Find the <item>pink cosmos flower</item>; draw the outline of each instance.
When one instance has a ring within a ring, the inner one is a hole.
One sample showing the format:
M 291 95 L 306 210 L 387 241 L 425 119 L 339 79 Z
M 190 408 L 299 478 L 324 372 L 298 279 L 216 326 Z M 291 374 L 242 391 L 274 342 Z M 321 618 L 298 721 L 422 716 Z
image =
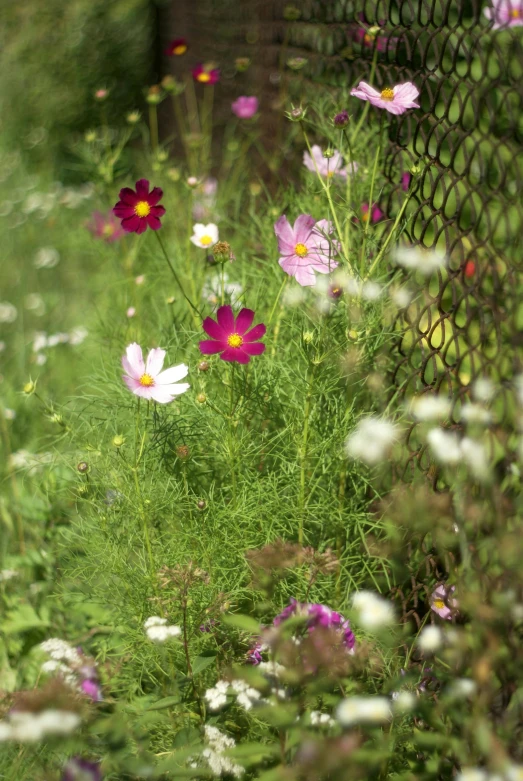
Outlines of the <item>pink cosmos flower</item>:
M 409 189 L 412 176 L 410 172 L 406 171 L 401 174 L 401 187 L 403 191 L 407 192 Z
M 343 167 L 343 159 L 338 150 L 333 150 L 332 156 L 328 158 L 324 157 L 322 149 L 317 145 L 313 145 L 311 149 L 312 155 L 306 150 L 303 155 L 303 163 L 307 169 L 313 173 L 318 173 L 325 178 L 330 178 L 336 175 L 345 178 L 347 177 L 347 168 L 350 173 L 357 170 L 358 166 L 356 162 L 350 163 L 347 167 Z
M 158 204 L 163 195 L 163 189 L 156 187 L 149 193 L 149 181 L 141 178 L 136 184 L 136 192 L 129 188 L 123 188 L 118 195 L 120 199 L 113 209 L 113 213 L 121 220 L 122 229 L 127 232 L 143 233 L 148 227 L 157 231 L 161 226 L 160 217 L 165 214 L 165 208 Z
M 312 216 L 304 214 L 298 217 L 292 228 L 284 214 L 274 225 L 274 230 L 278 240 L 278 248 L 280 255 L 279 264 L 286 273 L 294 277 L 301 286 L 314 286 L 316 282 L 315 272 L 327 274 L 334 270 L 339 264 L 332 257 L 339 252 L 340 245 L 338 241 L 329 237 L 333 230 L 333 225 L 327 220 L 320 220 L 317 224 Z
M 254 311 L 245 308 L 241 309 L 236 318 L 230 305 L 218 307 L 217 313 L 217 322 L 208 316 L 202 323 L 204 330 L 212 339 L 199 341 L 199 348 L 202 353 L 207 355 L 221 353 L 220 358 L 225 361 L 246 364 L 250 362 L 250 356 L 262 354 L 265 350 L 265 344 L 258 342 L 266 333 L 266 326 L 261 323 L 250 329 L 254 318 Z
M 161 403 L 169 403 L 177 396 L 188 390 L 190 386 L 188 383 L 178 383 L 188 374 L 188 367 L 184 364 L 162 370 L 166 352 L 159 348 L 152 349 L 148 354 L 146 364 L 144 361 L 141 347 L 136 343 L 131 343 L 126 349 L 126 354 L 122 358 L 122 363 L 125 373 L 122 378 L 129 389 L 137 396 Z
M 241 119 L 250 119 L 257 113 L 259 105 L 258 97 L 253 96 L 240 96 L 236 101 L 232 103 L 231 108 L 234 114 Z
M 497 29 L 501 27 L 523 26 L 523 0 L 492 0 L 492 8 L 485 8 L 484 11 L 485 16 L 493 21 L 493 29 Z
M 185 38 L 178 38 L 170 42 L 168 46 L 165 50 L 165 54 L 168 56 L 180 56 L 186 53 L 188 49 L 188 45 Z
M 95 211 L 92 215 L 91 220 L 87 225 L 88 229 L 94 237 L 102 239 L 107 243 L 111 243 L 117 241 L 124 235 L 124 231 L 115 216 L 112 212 L 105 214 L 99 211 Z
M 372 105 L 386 110 L 393 114 L 398 115 L 403 114 L 407 109 L 420 107 L 414 100 L 419 96 L 419 91 L 415 85 L 409 82 L 391 87 L 387 87 L 380 92 L 365 82 L 361 81 L 357 87 L 351 90 L 351 95 L 365 101 L 369 101 Z
M 220 70 L 209 65 L 199 64 L 192 70 L 192 73 L 194 80 L 205 85 L 213 85 L 219 82 L 220 78 Z
M 384 216 L 384 214 L 377 203 L 374 203 L 370 212 L 370 220 L 371 224 L 379 222 Z M 362 203 L 361 208 L 362 218 L 363 222 L 368 222 L 369 218 L 369 203 Z
M 435 588 L 430 597 L 430 607 L 435 613 L 445 620 L 451 620 L 458 607 L 458 601 L 450 597 L 455 592 L 455 586 L 448 587 L 446 584 L 440 584 Z

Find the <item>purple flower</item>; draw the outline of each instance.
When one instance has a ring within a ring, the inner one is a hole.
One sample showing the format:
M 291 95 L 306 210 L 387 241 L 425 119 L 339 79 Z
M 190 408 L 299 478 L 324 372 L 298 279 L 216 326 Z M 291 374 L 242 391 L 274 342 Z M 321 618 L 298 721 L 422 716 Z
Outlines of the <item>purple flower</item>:
M 292 228 L 284 214 L 275 224 L 274 230 L 278 240 L 278 248 L 280 255 L 279 264 L 286 273 L 295 277 L 297 282 L 303 286 L 315 286 L 316 282 L 315 272 L 324 274 L 328 274 L 338 266 L 338 262 L 332 257 L 339 252 L 339 241 L 329 238 L 334 228 L 328 220 L 320 220 L 317 224 L 311 215 L 302 214 L 296 220 Z
M 493 21 L 493 29 L 497 29 L 501 27 L 523 26 L 523 0 L 492 0 L 492 7 L 483 9 L 485 16 Z
M 64 768 L 61 781 L 102 781 L 102 775 L 99 763 L 86 760 L 79 757 L 74 757 L 67 762 Z
M 94 237 L 102 239 L 107 243 L 111 243 L 120 239 L 125 233 L 115 215 L 111 212 L 105 214 L 99 211 L 95 211 L 92 215 L 91 220 L 87 225 L 88 229 Z
M 450 597 L 455 591 L 455 586 L 450 587 L 445 584 L 439 584 L 434 590 L 430 597 L 430 607 L 435 613 L 445 620 L 451 620 L 458 607 L 458 601 Z
M 97 681 L 90 679 L 84 679 L 81 684 L 80 687 L 83 693 L 87 695 L 93 702 L 101 702 L 103 699 L 102 695 L 101 688 Z
M 311 149 L 312 155 L 306 150 L 303 155 L 303 163 L 307 169 L 313 173 L 318 173 L 321 177 L 329 179 L 335 176 L 346 178 L 347 174 L 347 167 L 343 167 L 343 158 L 338 150 L 333 150 L 331 156 L 325 157 L 320 145 L 313 145 Z M 357 162 L 352 162 L 348 167 L 350 173 L 355 172 L 358 168 Z
M 350 120 L 349 114 L 345 109 L 334 116 L 333 122 L 336 127 L 345 128 L 349 124 Z
M 250 664 L 256 665 L 260 664 L 263 660 L 262 653 L 265 647 L 261 641 L 257 641 L 253 647 L 247 652 L 247 662 Z
M 343 637 L 343 642 L 348 651 L 352 651 L 355 644 L 355 638 L 350 626 L 349 621 L 343 617 L 341 613 L 332 610 L 324 605 L 316 603 L 300 603 L 292 597 L 290 603 L 273 621 L 274 626 L 279 626 L 286 620 L 292 616 L 300 616 L 307 617 L 306 625 L 309 632 L 313 632 L 315 628 L 320 627 L 328 629 L 332 628 L 340 632 Z
M 257 113 L 259 105 L 258 97 L 253 96 L 240 96 L 236 101 L 232 103 L 231 108 L 234 114 L 241 119 L 250 119 Z
M 420 107 L 415 101 L 419 95 L 419 91 L 415 85 L 409 82 L 391 87 L 384 88 L 381 92 L 377 90 L 365 82 L 361 81 L 356 88 L 352 89 L 350 95 L 371 103 L 371 105 L 384 109 L 395 115 L 403 114 L 407 109 Z
M 384 214 L 377 203 L 372 204 L 372 209 L 369 210 L 369 203 L 362 203 L 361 208 L 362 218 L 363 222 L 367 222 L 369 219 L 369 212 L 370 210 L 370 220 L 371 224 L 378 222 L 384 217 Z
M 409 190 L 410 182 L 411 182 L 412 176 L 409 172 L 403 172 L 401 176 L 401 186 L 402 190 L 406 192 Z

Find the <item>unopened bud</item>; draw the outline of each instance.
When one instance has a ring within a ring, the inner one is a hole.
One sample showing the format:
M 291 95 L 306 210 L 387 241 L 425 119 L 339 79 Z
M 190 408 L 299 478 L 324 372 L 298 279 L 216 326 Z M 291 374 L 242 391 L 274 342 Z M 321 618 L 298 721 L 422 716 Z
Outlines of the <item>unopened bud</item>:
M 198 403 L 203 404 L 207 401 L 207 397 L 206 397 L 205 393 L 201 393 L 197 395 L 196 399 Z
M 296 71 L 302 69 L 307 63 L 307 59 L 303 57 L 292 57 L 287 62 L 288 67 Z
M 181 445 L 176 447 L 175 451 L 177 456 L 180 460 L 187 460 L 190 456 L 190 451 L 187 445 Z
M 254 197 L 256 197 L 261 194 L 262 190 L 261 184 L 258 182 L 253 181 L 249 183 L 249 190 L 250 194 Z
M 285 6 L 283 13 L 283 18 L 287 21 L 296 21 L 301 18 L 301 13 L 300 9 L 293 5 L 290 4 Z
M 153 105 L 158 105 L 162 100 L 162 93 L 161 89 L 159 85 L 154 85 L 149 88 L 146 96 L 146 100 L 148 104 Z
M 189 187 L 193 188 L 197 186 L 198 185 L 198 181 L 197 177 L 191 176 L 187 178 L 186 182 Z
M 350 121 L 349 113 L 345 110 L 335 115 L 333 119 L 333 123 L 336 127 L 343 128 L 347 127 Z
M 83 461 L 77 464 L 77 471 L 82 474 L 86 474 L 89 470 L 89 466 L 87 462 Z
M 212 254 L 216 262 L 220 263 L 224 263 L 228 261 L 232 261 L 234 257 L 230 246 L 227 242 L 223 241 L 219 241 L 212 247 Z
M 235 63 L 236 70 L 239 72 L 243 72 L 247 70 L 250 66 L 251 62 L 250 58 L 246 57 L 239 57 L 241 58 L 236 58 Z
M 28 381 L 23 387 L 23 393 L 27 395 L 31 395 L 35 392 L 36 388 L 36 383 L 32 381 Z
M 182 94 L 185 88 L 185 85 L 179 82 L 171 75 L 167 75 L 161 80 L 161 85 L 166 92 L 177 95 Z
M 87 130 L 84 137 L 87 143 L 93 143 L 96 141 L 97 135 L 96 137 L 96 132 L 93 130 Z
M 201 511 L 205 510 L 207 506 L 205 500 L 199 500 L 197 503 L 197 508 Z
M 167 172 L 167 175 L 171 181 L 176 182 L 180 180 L 181 176 L 180 172 L 178 168 L 172 167 L 174 168 L 170 168 Z
M 168 153 L 164 150 L 159 150 L 157 153 L 157 160 L 160 162 L 165 162 L 168 158 Z
M 292 121 L 302 121 L 305 117 L 306 113 L 306 109 L 302 107 L 293 107 L 290 112 L 286 112 L 286 116 Z
M 141 119 L 141 115 L 139 111 L 134 111 L 127 114 L 126 119 L 127 123 L 133 125 L 137 124 L 140 120 Z
M 94 94 L 94 96 L 96 100 L 101 102 L 107 99 L 109 95 L 109 90 L 105 88 L 101 88 L 97 90 L 96 90 Z
M 324 150 L 323 154 L 323 158 L 327 159 L 331 159 L 334 155 L 334 151 L 332 148 L 328 148 Z
M 311 344 L 314 338 L 314 334 L 311 332 L 309 332 L 308 331 L 303 333 L 303 340 L 305 344 Z
M 204 360 L 199 363 L 198 367 L 199 371 L 205 372 L 209 370 L 210 366 L 209 362 L 205 360 Z
M 120 435 L 117 435 L 113 438 L 112 443 L 114 447 L 118 448 L 122 447 L 125 441 L 124 437 Z

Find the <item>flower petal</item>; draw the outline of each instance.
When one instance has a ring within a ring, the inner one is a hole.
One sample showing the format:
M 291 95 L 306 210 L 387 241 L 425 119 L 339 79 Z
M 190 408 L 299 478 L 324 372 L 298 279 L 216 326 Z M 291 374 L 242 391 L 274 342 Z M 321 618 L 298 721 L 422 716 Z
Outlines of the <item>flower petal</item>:
M 160 372 L 161 372 L 166 355 L 166 351 L 160 348 L 154 348 L 149 351 L 146 364 L 146 373 L 155 379 Z
M 156 206 L 163 196 L 163 191 L 160 187 L 155 187 L 149 194 L 147 200 L 150 206 Z
M 229 362 L 237 362 L 243 364 L 249 363 L 250 359 L 248 355 L 240 348 L 234 348 L 228 347 L 220 356 L 221 360 Z
M 127 204 L 133 206 L 138 202 L 139 198 L 136 192 L 130 188 L 126 187 L 121 189 L 119 194 L 119 198 L 122 202 Z
M 293 230 L 285 215 L 284 215 L 277 220 L 277 221 L 274 225 L 274 231 L 279 241 L 284 242 L 288 246 L 294 248 L 296 243 Z
M 145 371 L 142 349 L 140 345 L 134 342 L 126 347 L 126 354 L 122 359 L 122 366 L 129 376 L 135 379 L 139 379 Z
M 294 224 L 294 235 L 296 243 L 300 243 L 307 244 L 311 232 L 315 224 L 314 218 L 310 215 L 302 214 L 296 220 Z
M 156 378 L 156 384 L 161 385 L 165 385 L 175 383 L 187 376 L 188 370 L 188 366 L 184 364 L 180 364 L 180 365 L 169 368 L 159 373 Z
M 139 199 L 147 199 L 149 195 L 149 189 L 150 185 L 148 180 L 144 179 L 140 179 L 140 180 L 136 182 L 136 193 Z
M 228 346 L 226 341 L 203 340 L 199 342 L 199 348 L 202 354 L 209 355 L 216 354 L 223 351 Z
M 243 308 L 239 313 L 236 318 L 234 329 L 235 332 L 242 335 L 249 329 L 253 321 L 255 312 L 251 309 Z
M 215 339 L 222 340 L 226 340 L 227 335 L 222 328 L 216 321 L 209 317 L 204 319 L 202 324 L 203 330 L 210 336 Z
M 121 202 L 118 202 L 113 209 L 114 215 L 120 218 L 126 218 L 131 217 L 135 214 L 134 207 Z
M 152 398 L 151 391 L 152 393 L 152 387 L 141 386 L 139 382 L 123 374 L 122 378 L 125 383 L 129 389 L 136 395 L 143 398 L 150 399 Z
M 251 356 L 255 355 L 259 355 L 263 353 L 266 348 L 266 344 L 259 342 L 254 343 L 244 343 L 241 349 L 249 355 Z
M 170 403 L 176 395 L 180 395 L 189 389 L 190 385 L 186 383 L 179 383 L 181 384 L 161 385 L 156 385 L 151 388 L 151 398 L 159 403 Z
M 156 217 L 161 217 L 165 214 L 166 210 L 163 206 L 152 206 L 150 212 L 150 214 Z
M 232 308 L 229 304 L 218 308 L 217 313 L 217 319 L 219 324 L 222 328 L 226 334 L 230 334 L 234 332 L 234 316 Z
M 244 335 L 243 339 L 244 343 L 250 343 L 260 339 L 264 336 L 267 330 L 265 324 L 259 323 Z
M 158 230 L 162 227 L 161 222 L 157 217 L 151 214 L 150 214 L 144 219 L 144 223 L 146 221 L 148 226 L 153 230 Z
M 315 286 L 316 280 L 314 272 L 310 265 L 302 266 L 296 271 L 295 278 L 298 283 L 303 286 Z

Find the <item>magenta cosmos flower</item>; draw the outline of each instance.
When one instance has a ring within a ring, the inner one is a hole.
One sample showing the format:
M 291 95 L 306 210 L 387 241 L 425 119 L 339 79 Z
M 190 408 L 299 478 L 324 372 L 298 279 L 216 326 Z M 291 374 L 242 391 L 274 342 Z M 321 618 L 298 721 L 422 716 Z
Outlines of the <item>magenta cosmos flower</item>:
M 370 210 L 370 220 L 371 224 L 379 222 L 384 216 L 384 214 L 377 203 L 372 204 L 372 209 L 369 210 L 369 204 L 364 202 L 361 207 L 362 218 L 363 222 L 368 222 L 369 218 L 369 212 Z
M 304 214 L 298 217 L 292 228 L 284 214 L 274 225 L 274 230 L 278 240 L 278 248 L 280 255 L 279 264 L 286 273 L 294 277 L 301 286 L 314 286 L 316 282 L 315 272 L 327 274 L 334 270 L 339 264 L 332 257 L 339 252 L 339 242 L 329 237 L 333 229 L 332 223 L 327 220 L 320 220 L 317 224 L 312 216 Z
M 120 239 L 125 234 L 120 223 L 112 212 L 105 214 L 96 210 L 92 215 L 91 219 L 87 226 L 88 229 L 94 237 L 104 240 L 107 243 L 111 243 Z
M 188 374 L 188 368 L 184 363 L 162 371 L 166 353 L 163 349 L 157 348 L 152 349 L 148 354 L 146 364 L 144 361 L 141 347 L 136 343 L 132 343 L 126 349 L 126 353 L 122 358 L 122 363 L 125 373 L 122 378 L 129 389 L 137 396 L 160 403 L 169 403 L 177 396 L 188 390 L 190 386 L 188 383 L 178 383 Z
M 329 628 L 333 628 L 340 632 L 343 637 L 343 642 L 348 651 L 352 651 L 355 644 L 355 638 L 350 626 L 350 622 L 346 619 L 338 612 L 332 610 L 324 605 L 316 603 L 300 603 L 292 597 L 290 603 L 273 621 L 274 626 L 278 626 L 291 617 L 298 617 L 302 616 L 307 618 L 306 626 L 309 632 L 313 631 L 318 627 Z
M 196 81 L 205 85 L 213 85 L 219 82 L 220 78 L 220 70 L 209 65 L 199 64 L 192 70 L 193 79 Z
M 354 162 L 343 168 L 343 158 L 338 150 L 333 150 L 331 156 L 325 157 L 321 148 L 317 145 L 313 145 L 311 149 L 312 155 L 306 150 L 303 155 L 303 163 L 307 169 L 313 173 L 318 173 L 324 178 L 329 178 L 336 176 L 346 178 L 348 169 L 349 173 L 355 172 L 358 168 L 358 164 Z
M 171 41 L 164 51 L 167 56 L 180 56 L 186 53 L 188 49 L 188 45 L 185 38 L 178 38 Z
M 259 104 L 258 98 L 254 96 L 240 96 L 236 101 L 232 103 L 231 108 L 234 114 L 241 119 L 249 119 L 253 117 L 258 110 Z
M 357 87 L 351 90 L 351 95 L 365 101 L 369 101 L 372 105 L 386 110 L 393 114 L 398 115 L 403 114 L 407 109 L 420 107 L 414 100 L 419 96 L 419 91 L 414 84 L 409 82 L 395 86 L 391 88 L 387 87 L 380 92 L 365 82 L 361 81 Z
M 501 27 L 523 26 L 523 0 L 492 0 L 492 7 L 483 9 L 486 17 L 493 21 L 493 29 L 497 29 Z
M 230 305 L 220 307 L 217 311 L 217 322 L 208 316 L 202 323 L 204 331 L 212 338 L 200 341 L 199 348 L 202 353 L 207 355 L 221 353 L 220 358 L 225 361 L 246 364 L 250 362 L 250 356 L 259 355 L 265 351 L 265 344 L 258 342 L 267 333 L 265 324 L 259 324 L 250 329 L 254 318 L 254 311 L 245 308 L 241 309 L 236 318 Z
M 454 614 L 456 613 L 458 606 L 457 600 L 451 597 L 455 590 L 455 586 L 450 587 L 445 584 L 440 584 L 435 588 L 430 597 L 430 607 L 435 613 L 445 620 L 451 620 Z
M 165 214 L 165 208 L 158 204 L 163 195 L 163 189 L 156 187 L 149 193 L 149 181 L 144 178 L 136 182 L 136 192 L 129 188 L 123 188 L 118 195 L 120 199 L 113 209 L 113 213 L 121 220 L 122 229 L 127 232 L 143 233 L 148 227 L 157 231 L 161 226 L 160 218 Z

